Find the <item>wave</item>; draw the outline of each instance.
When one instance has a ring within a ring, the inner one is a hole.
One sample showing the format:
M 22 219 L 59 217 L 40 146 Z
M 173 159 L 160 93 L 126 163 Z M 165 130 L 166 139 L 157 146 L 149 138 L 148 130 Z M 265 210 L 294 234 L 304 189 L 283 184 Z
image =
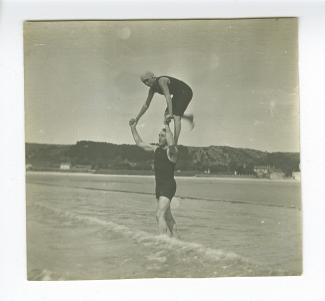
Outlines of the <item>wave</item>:
M 36 202 L 35 206 L 57 216 L 82 223 L 93 225 L 98 225 L 103 227 L 102 231 L 113 232 L 132 240 L 146 248 L 153 249 L 159 249 L 159 253 L 153 253 L 146 256 L 147 260 L 163 263 L 166 261 L 166 256 L 173 254 L 185 261 L 191 267 L 198 259 L 205 275 L 212 275 L 207 271 L 211 269 L 215 271 L 213 275 L 226 276 L 267 276 L 286 275 L 287 273 L 281 269 L 274 269 L 267 265 L 254 262 L 250 259 L 231 251 L 219 249 L 210 248 L 198 243 L 185 241 L 175 238 L 171 238 L 165 235 L 156 235 L 140 230 L 131 229 L 124 225 L 91 216 L 83 215 L 79 213 L 65 211 L 46 205 Z M 48 280 L 61 279 L 47 272 L 43 272 L 33 278 L 36 280 Z
M 71 212 L 64 211 L 40 204 L 34 204 L 36 206 L 54 213 L 54 214 L 81 222 L 103 226 L 107 230 L 118 233 L 135 241 L 146 246 L 152 245 L 167 249 L 188 252 L 193 252 L 210 260 L 216 261 L 225 260 L 239 260 L 243 262 L 249 262 L 247 259 L 235 253 L 227 251 L 209 248 L 197 243 L 189 242 L 169 237 L 165 235 L 156 235 L 140 230 L 133 230 L 126 226 L 109 221 L 107 221 L 91 216 L 86 216 Z

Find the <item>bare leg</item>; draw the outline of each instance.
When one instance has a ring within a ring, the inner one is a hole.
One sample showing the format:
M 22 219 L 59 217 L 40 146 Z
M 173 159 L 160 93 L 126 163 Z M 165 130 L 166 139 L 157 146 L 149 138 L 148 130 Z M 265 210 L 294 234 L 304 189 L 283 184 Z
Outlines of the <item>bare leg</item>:
M 156 217 L 158 224 L 159 233 L 162 234 L 166 234 L 170 236 L 171 236 L 171 233 L 167 224 L 166 217 L 166 213 L 168 209 L 170 206 L 170 201 L 168 198 L 161 196 L 160 196 L 158 200 L 157 208 Z
M 169 229 L 172 236 L 176 236 L 177 238 L 177 234 L 175 230 L 176 230 L 176 223 L 174 218 L 172 214 L 170 206 L 169 206 L 166 212 L 166 217 L 167 225 Z
M 177 145 L 179 136 L 181 131 L 181 116 L 174 115 L 174 135 L 175 145 Z

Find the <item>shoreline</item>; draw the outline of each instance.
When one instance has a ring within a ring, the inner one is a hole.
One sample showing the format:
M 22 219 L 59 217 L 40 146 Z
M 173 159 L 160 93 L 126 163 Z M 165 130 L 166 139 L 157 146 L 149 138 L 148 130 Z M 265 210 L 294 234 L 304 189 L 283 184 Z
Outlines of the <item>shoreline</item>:
M 196 175 L 179 175 L 178 176 L 176 172 L 175 178 L 183 180 L 185 179 L 204 180 L 210 179 L 211 180 L 241 181 L 274 182 L 294 183 L 298 183 L 302 182 L 300 180 L 296 180 L 292 178 L 277 179 L 259 178 L 251 176 L 242 176 L 220 175 L 215 174 L 213 175 L 206 175 L 202 174 Z M 154 179 L 154 174 L 144 174 L 136 173 L 138 174 L 114 173 L 102 173 L 71 171 L 62 171 L 30 170 L 26 170 L 26 176 L 29 174 L 33 174 L 55 175 L 60 176 L 64 175 L 71 176 L 87 176 L 110 177 L 124 177 L 145 178 L 150 178 Z

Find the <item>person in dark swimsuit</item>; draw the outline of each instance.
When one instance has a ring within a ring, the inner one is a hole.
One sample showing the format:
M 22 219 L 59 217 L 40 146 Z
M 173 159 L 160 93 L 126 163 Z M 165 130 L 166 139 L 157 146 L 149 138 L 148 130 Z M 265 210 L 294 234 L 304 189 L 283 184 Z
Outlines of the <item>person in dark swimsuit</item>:
M 149 107 L 153 97 L 155 93 L 157 93 L 165 96 L 167 104 L 167 107 L 165 111 L 165 117 L 168 120 L 174 119 L 174 132 L 175 144 L 177 145 L 179 137 L 181 130 L 181 120 L 182 118 L 190 122 L 192 129 L 194 125 L 193 118 L 192 114 L 188 115 L 184 114 L 193 96 L 192 90 L 187 84 L 180 80 L 173 77 L 167 76 L 161 76 L 157 77 L 151 72 L 145 72 L 141 77 L 141 81 L 150 88 L 148 94 L 145 104 L 143 105 L 135 119 L 137 123 L 142 115 L 146 112 Z
M 159 145 L 157 146 L 145 143 L 141 138 L 136 128 L 137 122 L 133 117 L 129 123 L 133 137 L 137 145 L 146 151 L 154 152 L 154 161 L 155 183 L 156 184 L 155 191 L 157 202 L 157 206 L 156 217 L 160 234 L 166 234 L 170 236 L 175 236 L 175 220 L 171 212 L 170 203 L 176 192 L 176 182 L 174 178 L 174 170 L 177 159 L 178 152 L 174 142 L 174 138 L 169 126 L 170 119 L 165 119 L 165 126 L 159 134 Z

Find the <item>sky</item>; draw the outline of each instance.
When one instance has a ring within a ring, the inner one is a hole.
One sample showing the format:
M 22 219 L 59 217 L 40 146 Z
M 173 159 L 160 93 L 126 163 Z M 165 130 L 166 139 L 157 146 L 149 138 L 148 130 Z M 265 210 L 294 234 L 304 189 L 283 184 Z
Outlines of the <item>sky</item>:
M 119 21 L 90 21 L 24 22 L 25 111 L 25 130 L 26 142 L 65 144 L 73 144 L 80 140 L 102 141 L 120 144 L 134 144 L 128 124 L 129 119 L 136 116 L 146 99 L 148 88 L 138 79 L 144 71 L 151 71 L 158 75 L 168 75 L 181 79 L 192 87 L 194 96 L 186 112 L 194 113 L 195 127 L 192 132 L 184 121 L 179 143 L 194 146 L 223 145 L 250 148 L 268 151 L 299 152 L 299 109 L 297 20 L 293 18 L 267 19 L 189 20 Z M 138 129 L 143 139 L 148 142 L 156 142 L 162 123 L 166 102 L 163 96 L 156 94 L 147 112 L 138 123 Z

